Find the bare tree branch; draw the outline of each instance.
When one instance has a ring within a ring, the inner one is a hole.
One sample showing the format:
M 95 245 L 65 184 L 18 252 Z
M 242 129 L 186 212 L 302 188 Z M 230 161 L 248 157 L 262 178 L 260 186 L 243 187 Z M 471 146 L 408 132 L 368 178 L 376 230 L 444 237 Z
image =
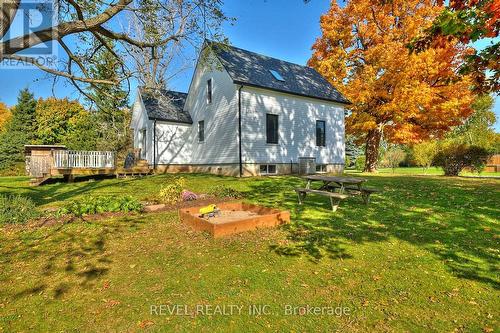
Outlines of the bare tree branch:
M 13 21 L 19 7 L 21 0 L 0 0 L 0 6 L 1 10 L 0 17 L 0 39 L 6 34 L 9 29 L 12 22 Z
M 62 23 L 56 26 L 45 29 L 7 40 L 0 43 L 0 60 L 7 55 L 14 54 L 18 52 L 45 42 L 59 39 L 65 36 L 94 29 L 105 23 L 127 7 L 133 0 L 119 0 L 117 4 L 111 5 L 103 12 L 91 18 L 84 20 L 80 20 Z
M 48 73 L 55 75 L 64 77 L 71 80 L 76 80 L 81 82 L 90 83 L 100 84 L 115 85 L 119 83 L 115 81 L 96 79 L 82 77 L 78 77 L 70 74 L 66 72 L 55 70 L 51 68 L 39 64 L 35 58 L 25 56 L 13 55 L 5 55 L 3 59 L 8 59 L 15 60 L 31 64 Z

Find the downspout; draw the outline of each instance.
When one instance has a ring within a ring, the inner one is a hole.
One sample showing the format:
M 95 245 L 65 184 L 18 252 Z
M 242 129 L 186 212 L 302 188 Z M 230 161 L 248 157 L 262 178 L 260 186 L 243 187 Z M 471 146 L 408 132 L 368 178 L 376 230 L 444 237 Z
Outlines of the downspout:
M 153 168 L 155 172 L 156 170 L 156 156 L 157 152 L 156 135 L 156 122 L 157 120 L 155 118 L 153 125 Z
M 238 90 L 238 131 L 239 151 L 239 173 L 240 179 L 243 175 L 242 152 L 242 125 L 241 104 L 241 91 L 243 87 L 243 85 L 241 85 Z

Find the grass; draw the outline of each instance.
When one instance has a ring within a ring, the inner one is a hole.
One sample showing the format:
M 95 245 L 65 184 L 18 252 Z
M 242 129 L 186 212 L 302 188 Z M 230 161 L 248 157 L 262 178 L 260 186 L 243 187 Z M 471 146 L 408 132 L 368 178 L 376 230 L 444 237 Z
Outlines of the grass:
M 188 189 L 203 193 L 215 184 L 225 184 L 245 192 L 249 201 L 291 210 L 293 224 L 282 229 L 256 231 L 218 240 L 193 232 L 181 225 L 175 212 L 139 215 L 35 229 L 4 228 L 0 234 L 0 331 L 209 331 L 413 331 L 492 331 L 497 328 L 500 305 L 499 254 L 500 180 L 392 174 L 365 175 L 370 186 L 382 189 L 369 206 L 364 206 L 358 197 L 346 199 L 336 213 L 331 213 L 327 197 L 307 198 L 304 207 L 298 207 L 292 188 L 304 182 L 296 177 L 277 177 L 241 179 L 202 175 L 186 175 Z M 92 194 L 133 195 L 142 200 L 151 198 L 162 184 L 167 183 L 173 176 L 152 176 L 140 179 L 108 180 L 28 187 L 26 178 L 0 178 L 0 193 L 30 195 L 41 207 L 59 206 L 66 201 Z M 200 304 L 244 306 L 241 315 L 156 315 L 150 313 L 151 305 L 185 305 L 192 311 Z M 350 315 L 284 315 L 286 304 L 341 307 L 350 309 Z M 247 307 L 253 304 L 268 305 L 266 315 L 250 316 Z

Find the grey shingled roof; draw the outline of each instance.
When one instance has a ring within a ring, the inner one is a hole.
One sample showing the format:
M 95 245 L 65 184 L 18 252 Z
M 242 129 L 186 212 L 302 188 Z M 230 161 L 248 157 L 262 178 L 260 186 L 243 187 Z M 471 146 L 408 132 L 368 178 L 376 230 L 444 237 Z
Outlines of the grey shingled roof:
M 193 122 L 189 112 L 184 111 L 184 105 L 188 94 L 180 92 L 155 89 L 154 90 L 141 87 L 139 89 L 149 120 L 156 120 L 192 124 Z
M 351 103 L 343 96 L 322 76 L 317 71 L 312 68 L 288 62 L 256 53 L 235 47 L 209 41 L 207 41 L 207 45 L 213 49 L 221 63 L 236 84 L 258 87 L 303 96 L 346 104 Z M 276 70 L 284 79 L 284 81 L 279 81 L 271 74 L 270 70 Z

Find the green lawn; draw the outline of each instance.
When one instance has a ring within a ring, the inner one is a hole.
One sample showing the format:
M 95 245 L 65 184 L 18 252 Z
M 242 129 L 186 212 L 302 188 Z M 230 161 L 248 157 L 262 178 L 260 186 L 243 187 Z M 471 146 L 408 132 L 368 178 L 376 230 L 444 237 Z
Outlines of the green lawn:
M 0 332 L 21 331 L 215 331 L 252 332 L 273 331 L 439 331 L 490 332 L 497 329 L 500 304 L 499 253 L 500 179 L 453 178 L 379 173 L 375 175 L 359 175 L 367 178 L 370 186 L 383 189 L 366 207 L 358 197 L 347 199 L 333 214 L 325 197 L 307 198 L 304 207 L 298 207 L 293 189 L 304 181 L 295 177 L 277 177 L 241 179 L 202 175 L 186 175 L 189 189 L 202 193 L 215 183 L 224 183 L 245 192 L 247 200 L 268 206 L 285 208 L 292 212 L 292 225 L 278 230 L 262 230 L 217 240 L 193 232 L 181 225 L 175 212 L 158 213 L 24 230 L 17 228 L 0 228 Z M 0 178 L 0 193 L 16 193 L 28 195 L 45 208 L 93 194 L 132 195 L 140 199 L 149 199 L 173 176 L 151 176 L 139 179 L 88 181 L 71 184 L 60 183 L 33 188 L 27 186 L 27 177 Z M 349 315 L 285 315 L 285 305 L 332 306 L 348 309 Z M 151 306 L 162 305 L 171 310 L 175 304 L 188 306 L 188 312 L 196 311 L 196 305 L 226 306 L 226 313 L 209 315 L 207 307 L 196 315 L 151 314 Z M 267 306 L 265 314 L 254 316 L 247 313 L 252 304 Z M 243 306 L 241 315 L 228 313 L 230 305 Z

